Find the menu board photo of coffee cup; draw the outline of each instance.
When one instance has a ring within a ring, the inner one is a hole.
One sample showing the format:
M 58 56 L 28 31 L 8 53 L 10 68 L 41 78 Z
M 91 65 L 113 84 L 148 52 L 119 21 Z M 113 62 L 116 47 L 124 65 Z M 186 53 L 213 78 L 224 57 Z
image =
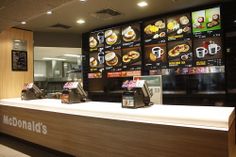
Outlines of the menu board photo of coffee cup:
M 157 67 L 166 68 L 167 66 L 167 60 L 166 45 L 165 43 L 161 43 L 159 44 L 145 45 L 144 49 L 145 57 L 145 66 L 151 67 L 149 68 L 151 69 L 155 67 Z
M 208 37 L 210 38 L 200 39 L 195 39 L 194 42 L 194 51 L 195 65 L 198 66 L 207 66 L 209 65 L 218 66 L 222 65 L 222 56 L 223 58 L 222 51 L 222 44 L 221 37 Z
M 115 27 L 117 28 L 113 28 L 105 30 L 105 47 L 106 51 L 108 49 L 120 49 L 121 47 L 121 40 L 120 35 L 121 37 L 120 27 Z
M 93 32 L 90 34 L 89 41 L 89 47 L 90 49 L 88 50 L 93 51 L 97 51 L 98 49 L 99 48 L 104 47 L 104 31 L 95 31 L 97 32 Z
M 220 7 L 214 7 L 216 8 L 206 9 L 208 10 L 203 10 L 192 12 L 192 23 L 193 33 L 195 33 L 207 31 L 217 30 L 221 29 L 221 23 Z
M 145 43 L 161 42 L 165 42 L 166 36 L 166 23 L 165 19 L 157 19 L 159 20 L 155 20 L 149 21 L 144 23 L 144 31 L 143 29 L 144 35 L 144 39 Z
M 191 67 L 192 65 L 192 60 L 193 56 L 192 49 L 192 41 L 190 40 L 186 40 L 182 41 L 178 41 L 170 42 L 168 44 L 168 53 L 169 67 L 179 67 L 177 66 L 186 67 Z
M 141 37 L 140 36 L 140 23 L 134 23 L 136 24 L 127 25 L 122 27 L 122 47 L 131 47 L 140 46 Z
M 189 37 L 191 34 L 191 29 L 190 14 L 183 14 L 181 15 L 170 17 L 167 18 L 167 31 L 168 41 L 172 41 L 175 40 Z

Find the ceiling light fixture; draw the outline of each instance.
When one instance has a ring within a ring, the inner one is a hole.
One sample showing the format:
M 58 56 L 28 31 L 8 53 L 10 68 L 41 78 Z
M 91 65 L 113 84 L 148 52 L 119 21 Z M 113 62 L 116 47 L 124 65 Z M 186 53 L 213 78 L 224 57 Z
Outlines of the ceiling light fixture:
M 48 12 L 47 10 L 47 15 L 51 15 L 52 13 L 52 11 L 50 9 Z
M 22 21 L 21 24 L 24 25 L 26 24 L 26 21 Z
M 234 23 L 236 23 L 236 19 L 235 18 Z
M 54 58 L 48 57 L 44 57 L 43 60 L 54 60 L 61 61 L 65 61 L 67 59 L 59 58 Z
M 143 1 L 136 4 L 140 7 L 145 7 L 149 4 L 145 1 Z
M 81 55 L 73 54 L 64 54 L 64 56 L 69 57 L 77 57 L 77 58 L 81 57 Z
M 79 24 L 84 24 L 85 22 L 85 20 L 81 19 L 80 19 L 75 22 Z
M 86 2 L 88 0 L 80 0 L 80 2 Z

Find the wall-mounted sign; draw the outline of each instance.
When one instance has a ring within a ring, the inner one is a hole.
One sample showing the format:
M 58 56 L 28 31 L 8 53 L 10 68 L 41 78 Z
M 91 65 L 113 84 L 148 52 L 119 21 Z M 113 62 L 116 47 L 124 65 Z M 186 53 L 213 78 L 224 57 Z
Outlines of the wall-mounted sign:
M 13 44 L 12 49 L 14 50 L 23 51 L 27 51 L 27 41 L 25 40 L 14 39 L 12 42 Z
M 12 70 L 15 71 L 27 71 L 27 51 L 12 50 Z

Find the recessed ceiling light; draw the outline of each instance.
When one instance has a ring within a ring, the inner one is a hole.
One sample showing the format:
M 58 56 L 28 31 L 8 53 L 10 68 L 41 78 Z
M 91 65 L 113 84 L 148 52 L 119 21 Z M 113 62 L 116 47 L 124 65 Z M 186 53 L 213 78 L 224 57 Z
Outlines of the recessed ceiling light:
M 26 24 L 26 21 L 22 21 L 21 24 L 24 25 Z
M 86 2 L 88 0 L 80 0 L 80 2 Z
M 143 1 L 136 4 L 140 7 L 144 7 L 148 5 L 149 4 L 145 1 Z
M 85 20 L 81 19 L 80 19 L 75 22 L 79 24 L 84 24 L 85 22 Z
M 52 11 L 50 10 L 46 12 L 48 13 L 46 14 L 51 15 L 52 13 Z

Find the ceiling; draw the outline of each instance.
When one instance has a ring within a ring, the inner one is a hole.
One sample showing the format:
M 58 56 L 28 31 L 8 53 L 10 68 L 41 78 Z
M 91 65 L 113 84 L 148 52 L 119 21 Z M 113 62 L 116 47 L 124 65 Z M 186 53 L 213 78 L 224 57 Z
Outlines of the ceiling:
M 47 32 L 60 32 L 77 33 L 81 33 L 85 32 L 101 27 L 141 18 L 170 12 L 183 9 L 197 6 L 202 5 L 209 4 L 226 1 L 227 0 L 145 0 L 148 2 L 148 6 L 144 8 L 139 8 L 136 3 L 141 0 L 87 0 L 87 2 L 80 2 L 80 0 L 13 0 L 0 0 L 0 29 L 2 29 L 11 26 L 15 26 L 20 28 L 34 31 Z M 105 15 L 98 18 L 94 13 L 100 10 L 106 8 L 110 8 L 121 13 L 121 15 L 113 17 L 109 17 Z M 58 23 L 66 25 L 72 27 L 68 29 L 54 28 L 48 27 Z M 79 19 L 82 18 L 87 22 L 84 24 L 80 25 L 75 22 Z M 53 11 L 53 14 L 47 16 L 46 11 L 50 9 Z M 27 20 L 27 24 L 22 26 L 19 22 L 23 20 Z

